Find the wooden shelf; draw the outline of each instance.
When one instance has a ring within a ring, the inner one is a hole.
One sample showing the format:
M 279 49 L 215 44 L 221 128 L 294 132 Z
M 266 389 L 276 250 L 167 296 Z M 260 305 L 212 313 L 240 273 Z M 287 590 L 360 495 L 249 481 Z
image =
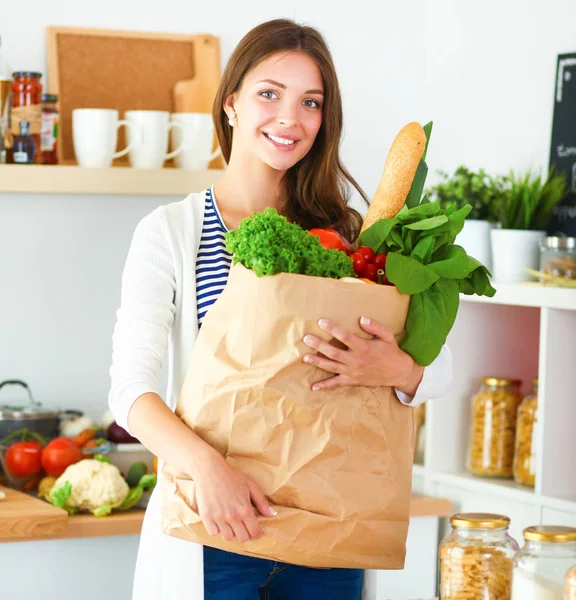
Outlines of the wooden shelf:
M 184 197 L 190 193 L 202 191 L 215 183 L 222 177 L 224 170 L 192 171 L 172 168 L 156 169 L 136 169 L 129 167 L 91 168 L 62 165 L 55 166 L 41 165 L 0 165 L 0 193 L 76 194 L 136 195 L 157 196 L 171 195 Z
M 490 298 L 482 296 L 474 296 L 461 295 L 461 300 L 465 302 L 506 305 L 536 307 L 543 307 L 570 310 L 576 310 L 576 288 L 572 289 L 540 285 L 536 283 L 506 284 L 495 282 L 491 282 L 493 286 L 497 291 L 494 297 Z

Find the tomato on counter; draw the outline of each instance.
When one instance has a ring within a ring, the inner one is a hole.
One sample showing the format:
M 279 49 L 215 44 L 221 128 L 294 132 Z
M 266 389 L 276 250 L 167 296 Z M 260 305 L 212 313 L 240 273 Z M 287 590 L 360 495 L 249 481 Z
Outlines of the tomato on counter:
M 66 469 L 70 465 L 80 461 L 83 457 L 82 451 L 70 438 L 64 437 L 58 437 L 50 441 L 46 447 L 42 450 L 41 459 L 42 465 L 47 474 L 53 477 L 59 477 Z
M 5 463 L 7 471 L 12 475 L 16 477 L 27 477 L 39 474 L 42 470 L 42 464 L 41 460 L 42 448 L 38 441 L 22 441 L 11 444 L 7 449 L 5 456 Z

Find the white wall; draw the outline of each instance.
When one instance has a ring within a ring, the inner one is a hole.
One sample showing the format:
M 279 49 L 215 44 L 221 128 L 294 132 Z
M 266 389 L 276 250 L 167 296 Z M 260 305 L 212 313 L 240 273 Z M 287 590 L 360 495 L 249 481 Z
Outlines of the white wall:
M 363 1 L 336 4 L 322 1 L 265 2 L 257 0 L 202 2 L 187 0 L 100 0 L 92 4 L 68 0 L 7 2 L 0 12 L 2 51 L 12 68 L 46 71 L 45 26 L 58 25 L 183 32 L 208 32 L 220 36 L 223 63 L 241 36 L 260 21 L 284 15 L 320 27 L 332 48 L 344 95 L 345 137 L 342 150 L 345 163 L 370 196 L 375 190 L 389 146 L 396 132 L 408 121 L 436 121 L 428 161 L 431 169 L 453 169 L 459 162 L 500 172 L 510 168 L 545 167 L 548 159 L 556 54 L 575 50 L 576 3 L 572 0 L 488 0 L 482 4 L 444 0 L 375 3 Z M 98 415 L 106 408 L 111 331 L 119 297 L 120 275 L 133 228 L 139 218 L 170 197 L 145 198 L 0 194 L 0 380 L 19 377 L 29 382 L 35 395 L 44 403 L 81 408 Z M 7 399 L 8 391 L 1 390 L 0 401 Z

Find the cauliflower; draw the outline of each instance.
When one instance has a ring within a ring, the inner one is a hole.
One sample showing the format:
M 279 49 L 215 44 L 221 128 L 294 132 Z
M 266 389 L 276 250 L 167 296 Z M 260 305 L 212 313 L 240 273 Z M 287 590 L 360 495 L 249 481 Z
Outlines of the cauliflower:
M 69 466 L 56 481 L 50 493 L 50 501 L 54 504 L 71 512 L 78 510 L 87 510 L 92 512 L 97 516 L 104 516 L 123 503 L 129 492 L 129 487 L 117 467 L 109 463 L 94 459 L 84 459 L 79 462 Z

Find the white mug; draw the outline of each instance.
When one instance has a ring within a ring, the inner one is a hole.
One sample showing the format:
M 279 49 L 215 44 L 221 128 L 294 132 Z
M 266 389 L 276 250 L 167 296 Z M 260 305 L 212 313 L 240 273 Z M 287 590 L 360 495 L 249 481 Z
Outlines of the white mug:
M 210 162 L 222 152 L 219 147 L 214 151 L 212 151 L 214 136 L 214 126 L 211 114 L 203 113 L 172 113 L 171 121 L 180 125 L 180 130 L 174 129 L 171 135 L 171 144 L 173 148 L 182 145 L 184 150 L 175 158 L 175 166 L 182 169 L 203 170 L 207 169 Z
M 119 127 L 125 124 L 130 132 L 131 125 L 123 120 L 119 120 L 119 111 L 112 109 L 98 109 L 82 108 L 72 110 L 73 143 L 76 159 L 79 165 L 83 167 L 110 167 L 113 160 L 128 153 L 131 149 L 131 144 L 119 152 L 115 152 L 116 148 Z
M 156 169 L 162 168 L 165 161 L 178 155 L 182 150 L 183 144 L 179 145 L 173 152 L 168 152 L 169 130 L 180 127 L 179 123 L 170 123 L 170 113 L 166 111 L 140 110 L 125 111 L 126 120 L 139 130 L 141 138 L 140 143 L 135 143 L 129 153 L 130 166 L 137 168 Z M 131 141 L 133 133 L 129 131 L 127 140 Z

